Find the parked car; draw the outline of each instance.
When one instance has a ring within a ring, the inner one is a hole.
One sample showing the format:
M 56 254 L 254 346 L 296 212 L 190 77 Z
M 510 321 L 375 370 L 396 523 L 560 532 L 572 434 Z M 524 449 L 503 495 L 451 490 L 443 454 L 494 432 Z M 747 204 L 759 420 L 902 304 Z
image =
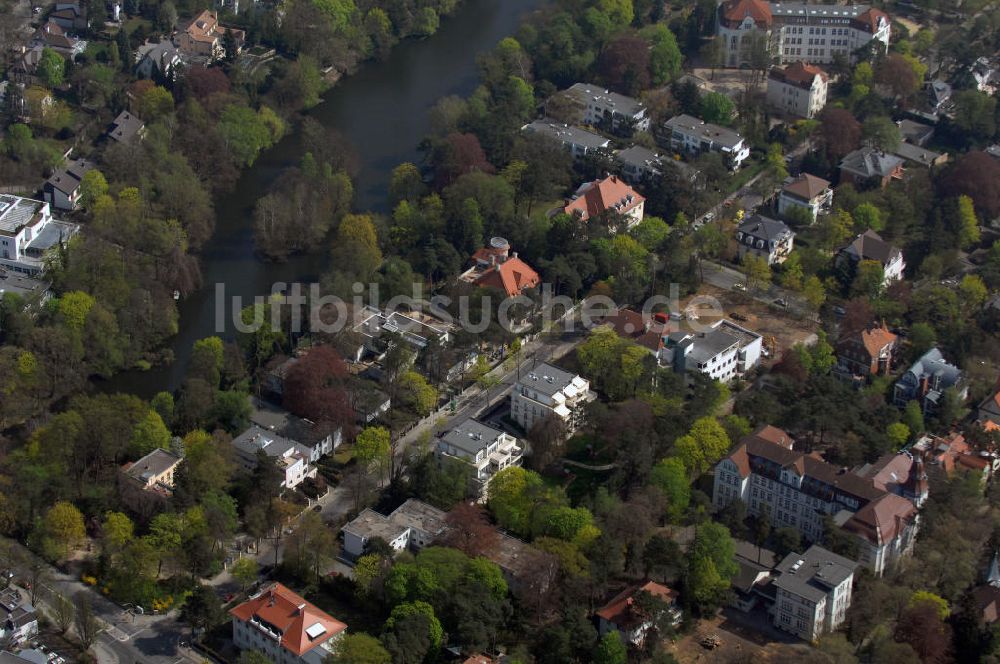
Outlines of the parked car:
M 842 316 L 846 315 L 846 311 L 843 307 L 839 306 L 833 306 L 832 309 L 834 313 L 838 316 Z
M 778 298 L 774 300 L 775 304 L 781 307 L 787 308 L 788 307 L 788 303 L 786 299 L 782 298 Z
M 746 287 L 745 283 L 741 282 L 738 282 L 734 284 L 733 288 L 736 290 L 742 291 L 746 291 Z
M 322 505 L 316 504 L 312 509 L 312 511 L 317 512 L 321 512 L 322 510 Z
M 703 647 L 709 650 L 713 650 L 718 647 L 722 645 L 722 641 L 717 634 L 710 634 L 702 638 L 699 643 Z
M 747 322 L 748 320 L 747 316 L 743 315 L 739 313 L 731 313 L 730 316 L 733 319 L 742 322 Z

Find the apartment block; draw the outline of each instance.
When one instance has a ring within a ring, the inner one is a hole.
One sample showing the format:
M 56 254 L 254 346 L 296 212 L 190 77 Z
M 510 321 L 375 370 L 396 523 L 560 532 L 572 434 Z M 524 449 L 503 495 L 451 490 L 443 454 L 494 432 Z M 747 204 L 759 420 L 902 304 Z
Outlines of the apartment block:
M 455 459 L 467 466 L 469 471 L 471 492 L 480 498 L 485 500 L 488 496 L 488 484 L 495 474 L 508 467 L 521 465 L 523 450 L 518 444 L 517 438 L 503 431 L 489 426 L 470 418 L 458 424 L 437 440 L 436 454 L 441 458 Z
M 521 375 L 513 391 L 511 399 L 511 416 L 526 432 L 536 423 L 550 416 L 555 417 L 562 421 L 567 431 L 572 431 L 582 416 L 582 406 L 597 397 L 590 389 L 589 381 L 579 376 L 545 363 L 538 366 Z

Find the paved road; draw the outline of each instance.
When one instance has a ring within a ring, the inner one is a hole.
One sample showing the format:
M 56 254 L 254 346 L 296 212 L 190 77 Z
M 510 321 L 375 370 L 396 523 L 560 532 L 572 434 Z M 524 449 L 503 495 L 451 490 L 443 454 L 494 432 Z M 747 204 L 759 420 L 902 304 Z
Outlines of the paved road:
M 47 564 L 47 571 L 36 598 L 38 608 L 51 613 L 56 596 L 60 595 L 72 601 L 82 594 L 88 597 L 95 614 L 105 627 L 92 648 L 102 664 L 133 664 L 137 662 L 144 664 L 180 664 L 188 662 L 201 663 L 206 658 L 178 652 L 177 644 L 187 629 L 177 621 L 176 612 L 160 615 L 133 615 L 77 579 Z M 20 560 L 36 559 L 34 555 L 16 541 L 4 538 L 8 545 L 19 552 Z M 18 579 L 30 578 L 27 562 L 12 567 Z M 22 590 L 26 597 L 29 591 Z

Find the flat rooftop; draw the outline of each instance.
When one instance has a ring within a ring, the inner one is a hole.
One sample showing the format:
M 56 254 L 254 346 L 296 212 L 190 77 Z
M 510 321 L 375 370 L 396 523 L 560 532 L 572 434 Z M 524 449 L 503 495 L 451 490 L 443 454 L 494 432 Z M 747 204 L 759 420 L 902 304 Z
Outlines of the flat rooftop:
M 465 420 L 454 427 L 443 436 L 441 440 L 454 447 L 460 449 L 474 456 L 478 452 L 503 435 L 501 431 L 470 418 Z
M 29 224 L 36 213 L 40 211 L 44 203 L 40 201 L 20 197 L 9 194 L 0 194 L 0 231 L 10 235 L 14 234 L 22 227 Z
M 556 394 L 572 384 L 576 376 L 571 373 L 553 366 L 548 363 L 544 363 L 522 374 L 519 382 L 541 393 L 548 395 Z

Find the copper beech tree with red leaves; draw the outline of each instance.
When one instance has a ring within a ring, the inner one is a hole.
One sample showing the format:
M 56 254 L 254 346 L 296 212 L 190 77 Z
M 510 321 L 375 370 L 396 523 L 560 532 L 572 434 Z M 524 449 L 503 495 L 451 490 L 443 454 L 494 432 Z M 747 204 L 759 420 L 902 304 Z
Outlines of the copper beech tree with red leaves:
M 827 154 L 831 161 L 838 160 L 857 148 L 860 144 L 861 134 L 861 126 L 853 115 L 845 109 L 829 107 L 820 114 L 820 134 L 826 147 Z
M 479 556 L 495 548 L 498 537 L 496 530 L 490 523 L 489 518 L 482 506 L 469 502 L 462 502 L 452 509 L 447 515 L 446 522 L 448 530 L 443 543 L 448 546 L 458 549 L 470 557 Z
M 939 194 L 948 197 L 956 197 L 964 194 L 971 198 L 981 216 L 991 219 L 1000 214 L 1000 162 L 982 151 L 974 151 L 961 156 L 938 180 Z
M 283 405 L 294 414 L 320 424 L 338 427 L 347 427 L 353 422 L 354 418 L 346 387 L 348 371 L 340 355 L 331 347 L 322 345 L 313 348 L 302 355 L 286 374 L 283 395 Z

